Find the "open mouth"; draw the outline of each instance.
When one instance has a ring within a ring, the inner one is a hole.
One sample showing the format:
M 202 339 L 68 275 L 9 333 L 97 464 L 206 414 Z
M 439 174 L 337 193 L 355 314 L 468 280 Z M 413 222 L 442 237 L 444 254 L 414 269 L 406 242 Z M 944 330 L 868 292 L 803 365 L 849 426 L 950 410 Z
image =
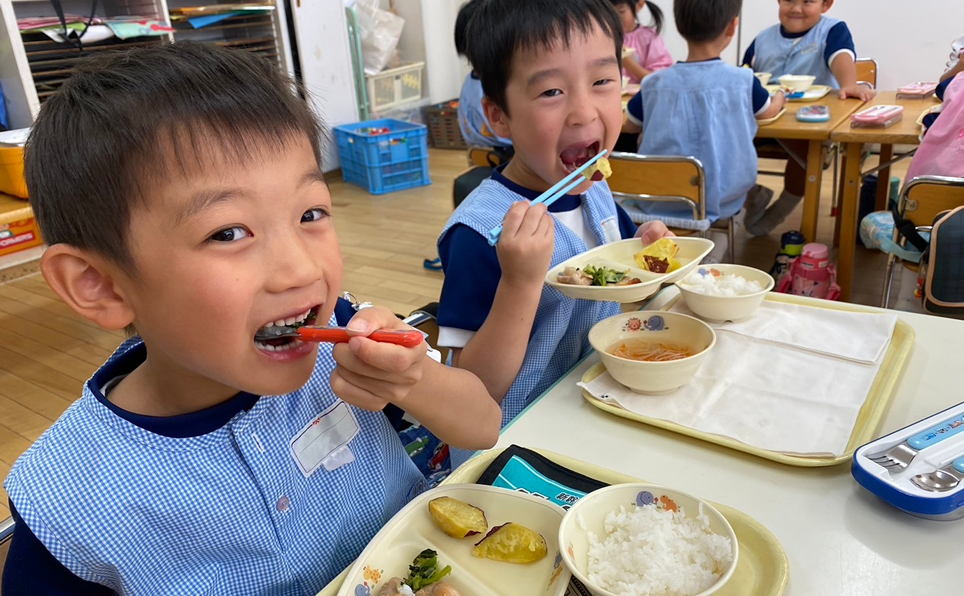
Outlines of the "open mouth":
M 574 171 L 583 165 L 600 151 L 600 144 L 598 141 L 587 144 L 581 143 L 571 145 L 566 148 L 560 153 L 559 157 L 564 169 L 569 173 Z M 599 181 L 604 179 L 603 173 L 597 171 L 592 174 L 592 181 Z
M 302 326 L 315 324 L 320 305 L 317 305 L 299 314 L 268 322 L 258 330 L 257 335 L 254 339 L 256 347 L 261 350 L 271 352 L 283 352 L 294 348 L 303 343 L 294 333 Z M 277 337 L 264 338 L 272 335 Z

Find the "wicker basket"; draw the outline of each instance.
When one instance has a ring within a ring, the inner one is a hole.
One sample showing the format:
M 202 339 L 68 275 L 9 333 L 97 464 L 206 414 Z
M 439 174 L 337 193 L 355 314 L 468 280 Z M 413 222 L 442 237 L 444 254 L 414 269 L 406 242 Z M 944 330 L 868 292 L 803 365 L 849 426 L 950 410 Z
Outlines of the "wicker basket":
M 460 131 L 458 120 L 458 100 L 452 100 L 424 108 L 424 121 L 428 127 L 429 135 L 433 146 L 437 148 L 467 150 L 467 145 Z

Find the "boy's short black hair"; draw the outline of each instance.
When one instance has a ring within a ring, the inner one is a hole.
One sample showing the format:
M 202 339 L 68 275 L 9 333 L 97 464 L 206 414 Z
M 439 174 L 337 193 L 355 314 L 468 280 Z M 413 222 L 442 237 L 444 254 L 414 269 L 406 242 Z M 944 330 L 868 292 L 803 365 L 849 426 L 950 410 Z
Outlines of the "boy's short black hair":
M 249 52 L 180 42 L 105 54 L 84 62 L 53 96 L 45 102 L 34 125 L 25 150 L 25 172 L 31 203 L 47 244 L 63 243 L 99 254 L 131 273 L 136 273 L 128 241 L 131 215 L 135 206 L 145 206 L 149 192 L 178 170 L 199 162 L 212 148 L 232 158 L 247 159 L 266 145 L 280 147 L 306 136 L 320 165 L 320 124 L 305 101 L 297 95 L 291 80 L 273 64 Z
M 484 94 L 501 109 L 508 113 L 505 97 L 505 90 L 510 77 L 513 58 L 521 51 L 548 49 L 560 40 L 567 47 L 573 33 L 588 34 L 597 26 L 613 39 L 617 61 L 621 55 L 623 35 L 619 17 L 607 0 L 484 0 L 476 10 L 469 24 L 467 34 L 467 55 L 482 84 Z
M 484 0 L 471 0 L 462 6 L 457 15 L 454 33 L 454 40 L 457 54 L 461 56 L 466 56 L 467 38 L 467 30 L 469 22 L 478 8 Z
M 725 31 L 728 24 L 739 15 L 742 7 L 742 0 L 674 0 L 674 14 L 677 30 L 684 39 L 691 42 L 708 42 L 719 38 Z

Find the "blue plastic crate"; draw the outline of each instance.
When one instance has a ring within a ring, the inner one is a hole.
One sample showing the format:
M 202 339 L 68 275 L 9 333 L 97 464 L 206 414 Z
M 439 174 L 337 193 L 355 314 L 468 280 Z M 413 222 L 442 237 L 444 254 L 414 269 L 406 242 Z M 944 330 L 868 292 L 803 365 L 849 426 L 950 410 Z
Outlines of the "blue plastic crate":
M 367 189 L 372 194 L 381 194 L 431 184 L 428 171 L 427 130 L 425 126 L 391 119 L 381 119 L 334 127 L 344 180 Z M 386 128 L 388 132 L 381 132 L 377 130 Z

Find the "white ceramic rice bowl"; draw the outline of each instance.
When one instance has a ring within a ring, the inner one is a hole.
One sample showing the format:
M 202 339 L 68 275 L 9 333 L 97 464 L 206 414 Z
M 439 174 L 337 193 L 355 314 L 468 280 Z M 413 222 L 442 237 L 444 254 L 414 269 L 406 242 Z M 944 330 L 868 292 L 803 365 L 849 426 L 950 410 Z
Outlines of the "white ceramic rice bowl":
M 809 75 L 795 75 L 790 74 L 782 76 L 778 79 L 781 86 L 789 89 L 794 92 L 806 92 L 813 84 L 816 77 Z
M 716 340 L 715 332 L 705 323 L 696 318 L 678 313 L 640 311 L 620 314 L 603 320 L 594 325 L 588 336 L 590 344 L 599 355 L 605 367 L 615 380 L 635 392 L 646 394 L 659 394 L 671 392 L 692 380 Z M 607 349 L 617 342 L 629 339 L 683 345 L 695 351 L 694 355 L 677 360 L 657 362 L 641 361 L 618 357 L 608 353 Z
M 736 569 L 739 557 L 739 545 L 735 532 L 724 516 L 715 508 L 707 502 L 685 493 L 659 486 L 640 483 L 630 483 L 610 486 L 593 492 L 580 499 L 569 510 L 563 519 L 559 529 L 559 544 L 563 561 L 570 571 L 594 596 L 619 596 L 588 580 L 588 557 L 589 543 L 588 532 L 593 532 L 600 540 L 605 534 L 604 519 L 608 513 L 618 511 L 620 506 L 628 508 L 635 504 L 642 493 L 647 492 L 658 499 L 664 495 L 683 508 L 688 518 L 696 518 L 702 503 L 704 513 L 709 519 L 710 531 L 730 539 L 732 550 L 732 561 L 722 572 L 715 584 L 693 596 L 709 596 L 717 592 L 729 581 Z
M 755 72 L 754 74 L 763 86 L 766 86 L 769 82 L 772 76 L 772 74 L 768 72 Z
M 677 280 L 676 284 L 687 307 L 699 317 L 712 322 L 737 321 L 749 318 L 757 309 L 775 285 L 775 281 L 768 273 L 754 268 L 741 265 L 725 264 L 715 264 L 696 268 L 697 273 L 700 269 L 717 269 L 722 275 L 731 274 L 741 276 L 749 282 L 756 281 L 761 285 L 762 290 L 756 293 L 737 296 L 719 296 L 704 294 L 687 288 L 684 283 L 685 278 Z

